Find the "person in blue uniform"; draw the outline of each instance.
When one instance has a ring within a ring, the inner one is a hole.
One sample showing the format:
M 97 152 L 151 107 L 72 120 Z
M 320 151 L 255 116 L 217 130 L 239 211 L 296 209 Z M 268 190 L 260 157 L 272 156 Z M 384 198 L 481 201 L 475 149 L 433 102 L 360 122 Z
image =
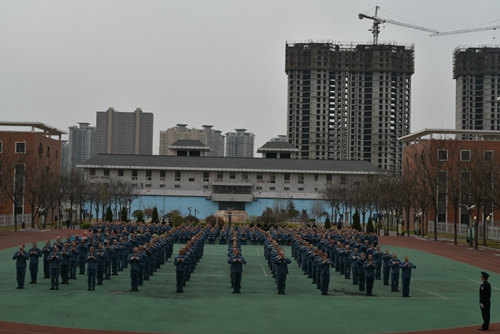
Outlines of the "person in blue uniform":
M 54 246 L 52 251 L 53 252 L 49 254 L 48 258 L 50 262 L 50 268 L 51 286 L 50 290 L 59 290 L 58 285 L 59 287 L 59 278 L 61 270 L 62 255 L 59 251 L 59 250 L 58 246 Z
M 410 283 L 412 271 L 412 269 L 416 269 L 416 266 L 408 260 L 408 256 L 404 256 L 404 262 L 400 264 L 402 281 L 402 288 L 403 292 L 402 297 L 410 297 L 409 293 L 410 289 Z
M 111 272 L 111 268 L 112 252 L 113 252 L 109 241 L 106 241 L 106 245 L 105 249 L 104 249 L 106 253 L 104 265 L 104 279 L 106 280 L 110 280 Z
M 95 250 L 95 246 L 90 246 L 90 248 L 89 252 L 86 257 L 87 267 L 87 274 L 88 278 L 87 283 L 88 283 L 88 287 L 87 291 L 94 291 L 95 289 L 96 282 L 97 262 L 98 262 L 97 257 L 98 256 Z
M 365 275 L 365 271 L 364 264 L 366 260 L 366 254 L 363 252 L 361 255 L 360 259 L 357 260 L 358 270 L 357 268 L 358 274 L 359 291 L 365 292 L 365 282 L 366 284 Z
M 52 247 L 50 244 L 50 240 L 46 240 L 45 245 L 42 249 L 43 257 L 43 263 L 44 277 L 42 278 L 50 278 L 50 262 L 48 259 L 49 254 L 52 252 Z
M 62 256 L 61 269 L 61 284 L 69 284 L 68 279 L 69 281 L 69 272 L 70 252 L 68 243 L 65 242 L 63 245 L 63 248 L 61 252 Z
M 286 277 L 288 273 L 288 264 L 292 263 L 291 262 L 289 258 L 285 256 L 284 251 L 280 249 L 278 252 L 278 256 L 274 259 L 275 269 L 276 280 L 278 289 L 278 294 L 283 295 L 285 295 L 286 279 Z
M 241 285 L 243 266 L 241 265 L 246 264 L 246 263 L 245 259 L 241 256 L 239 251 L 240 250 L 236 249 L 232 257 L 228 259 L 228 264 L 231 264 L 230 269 L 231 275 L 233 279 L 233 293 L 237 293 L 237 294 L 241 293 Z
M 111 261 L 112 271 L 111 275 L 117 275 L 119 258 L 120 257 L 121 249 L 119 245 L 118 244 L 118 240 L 114 238 L 113 243 L 111 255 Z
M 88 246 L 82 238 L 79 243 L 77 248 L 78 250 L 78 256 L 79 264 L 78 262 L 79 268 L 79 274 L 84 276 L 85 272 L 85 264 L 87 259 L 87 255 L 89 251 L 89 247 L 92 245 L 90 243 Z
M 95 285 L 103 285 L 104 273 L 105 265 L 105 261 L 107 257 L 106 251 L 103 248 L 103 247 L 102 243 L 99 243 L 98 248 L 96 252 L 97 252 L 97 284 Z
M 129 255 L 127 261 L 130 265 L 131 290 L 129 291 L 133 291 L 138 292 L 138 277 L 139 273 L 141 258 L 138 247 L 134 247 L 133 249 L 133 253 Z
M 76 241 L 72 241 L 71 243 L 70 254 L 70 262 L 69 275 L 69 279 L 76 279 L 76 272 L 78 264 L 79 258 L 79 253 L 77 247 Z
M 17 285 L 16 289 L 24 289 L 25 273 L 26 273 L 27 261 L 29 258 L 28 254 L 24 249 L 24 245 L 21 245 L 19 249 L 13 256 L 13 260 L 16 260 L 16 275 L 18 287 Z
M 374 283 L 375 275 L 375 271 L 376 265 L 373 260 L 373 256 L 374 255 L 370 254 L 365 262 L 363 266 L 365 271 L 366 287 L 366 295 L 368 296 L 372 296 L 372 292 Z
M 358 278 L 358 260 L 360 259 L 360 255 L 358 252 L 358 248 L 354 248 L 354 252 L 349 255 L 351 265 L 352 275 L 353 285 L 359 285 Z
M 320 265 L 321 277 L 321 295 L 329 295 L 328 292 L 329 288 L 330 276 L 330 267 L 332 264 L 329 259 L 327 253 L 323 253 L 323 257 L 322 260 L 319 265 Z
M 42 251 L 37 247 L 37 243 L 33 240 L 32 247 L 29 251 L 28 256 L 29 254 L 29 267 L 31 279 L 30 284 L 36 284 L 37 282 L 37 276 L 39 264 L 39 259 L 42 255 Z
M 187 263 L 187 260 L 185 255 L 186 251 L 183 247 L 179 251 L 179 255 L 175 257 L 174 264 L 176 267 L 176 284 L 177 290 L 176 288 L 176 293 L 184 293 L 183 289 L 185 280 L 185 275 Z
M 489 330 L 490 317 L 491 299 L 491 286 L 489 282 L 488 283 L 489 274 L 483 271 L 482 270 L 481 277 L 482 283 L 480 287 L 479 294 L 480 298 L 479 303 L 480 301 L 480 307 L 483 320 L 482 327 L 478 328 L 480 330 Z
M 389 264 L 392 269 L 391 270 L 391 291 L 394 292 L 399 292 L 398 288 L 399 284 L 399 277 L 400 271 L 399 273 L 401 261 L 397 258 L 397 253 L 393 253 L 393 257 Z
M 384 253 L 381 257 L 381 258 L 383 265 L 383 285 L 389 285 L 389 280 L 391 268 L 390 263 L 393 257 L 392 256 L 389 252 L 389 249 L 386 248 Z

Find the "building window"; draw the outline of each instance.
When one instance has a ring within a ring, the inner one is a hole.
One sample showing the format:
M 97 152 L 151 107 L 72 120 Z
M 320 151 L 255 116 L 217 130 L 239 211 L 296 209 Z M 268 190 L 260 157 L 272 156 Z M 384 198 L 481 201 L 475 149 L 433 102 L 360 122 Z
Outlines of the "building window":
M 304 184 L 304 174 L 298 174 L 298 184 Z
M 217 179 L 222 180 L 223 178 L 223 172 L 222 171 L 218 171 L 217 174 Z
M 327 182 L 331 182 L 332 180 L 332 174 L 327 174 L 326 176 L 326 180 Z
M 163 181 L 165 180 L 166 176 L 166 172 L 165 170 L 161 170 L 160 173 L 160 180 Z
M 438 152 L 438 161 L 447 161 L 448 159 L 448 151 L 445 149 L 439 149 Z
M 175 171 L 175 181 L 181 181 L 181 172 L 179 171 Z
M 288 187 L 284 187 L 284 191 L 288 191 L 291 189 Z
M 181 186 L 178 184 L 177 184 L 173 187 L 176 189 L 180 189 Z
M 318 174 L 315 174 L 314 177 L 314 181 L 318 181 Z
M 4 152 L 3 151 L 3 143 L 4 142 L 0 141 L 0 153 Z
M 151 184 L 145 184 L 146 189 L 147 188 L 151 188 Z
M 290 180 L 290 173 L 285 173 L 284 176 L 284 180 L 287 181 L 289 181 L 285 183 L 288 183 Z
M 204 172 L 203 175 L 203 182 L 209 182 L 209 172 Z
M 146 170 L 146 179 L 147 181 L 151 181 L 152 179 L 152 170 Z
M 298 191 L 304 191 L 304 188 L 298 188 Z
M 248 172 L 243 172 L 242 175 L 242 179 L 244 180 L 248 180 Z
M 236 177 L 236 173 L 234 172 L 230 172 L 230 179 L 235 179 Z
M 136 169 L 133 169 L 132 172 L 132 180 L 137 180 L 138 172 Z
M 270 187 L 269 190 L 271 191 L 275 191 L 275 187 Z
M 124 170 L 122 169 L 118 169 L 118 171 L 117 172 L 119 177 L 123 177 L 124 175 Z
M 15 145 L 15 152 L 18 153 L 22 154 L 26 153 L 26 143 L 24 142 L 16 142 Z
M 91 176 L 95 176 L 96 174 L 96 169 L 95 168 L 91 168 L 89 171 L 89 175 Z
M 258 191 L 261 191 L 262 189 L 262 187 L 256 187 L 257 192 Z
M 340 184 L 342 185 L 346 185 L 347 183 L 347 177 L 344 173 L 344 175 L 341 175 L 340 178 Z
M 165 188 L 165 184 L 160 184 L 159 187 L 161 188 Z
M 461 162 L 462 161 L 470 161 L 471 159 L 471 151 L 469 150 L 461 150 L 460 155 Z
M 263 174 L 261 173 L 257 173 L 257 180 L 262 180 L 263 178 Z
M 108 169 L 104 169 L 104 174 L 102 175 L 107 176 L 111 175 L 110 174 L 110 170 Z
M 493 160 L 494 156 L 493 151 L 489 150 L 484 150 L 483 155 L 483 161 L 488 162 L 493 162 Z
M 209 185 L 205 185 L 204 184 L 203 189 L 208 190 L 209 189 Z
M 195 180 L 195 178 L 189 178 L 189 180 L 188 178 L 189 182 L 194 182 Z
M 270 181 L 271 183 L 275 183 L 276 178 L 276 174 L 274 173 L 270 173 Z
M 137 184 L 131 184 L 132 187 L 136 188 L 137 186 Z

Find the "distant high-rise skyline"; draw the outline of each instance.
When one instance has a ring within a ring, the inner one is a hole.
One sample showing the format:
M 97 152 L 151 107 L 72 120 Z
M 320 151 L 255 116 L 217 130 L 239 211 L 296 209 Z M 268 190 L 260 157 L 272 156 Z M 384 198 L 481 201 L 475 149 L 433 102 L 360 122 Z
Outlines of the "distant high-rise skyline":
M 483 47 L 459 47 L 455 49 L 453 56 L 453 77 L 456 82 L 456 98 L 455 117 L 456 129 L 471 130 L 500 130 L 500 46 L 492 47 L 485 46 Z
M 224 136 L 222 135 L 222 131 L 212 129 L 213 125 L 202 125 L 203 129 L 192 128 L 192 129 L 187 128 L 187 124 L 177 124 L 176 126 L 160 132 L 160 138 L 159 155 L 175 155 L 175 152 L 167 148 L 178 140 L 199 140 L 209 147 L 210 147 L 210 151 L 206 156 L 224 156 Z
M 410 103 L 411 93 L 411 77 L 414 72 L 414 45 L 407 46 L 388 44 L 369 45 L 341 44 L 330 42 L 287 42 L 286 47 L 285 71 L 288 78 L 287 115 L 287 136 L 290 143 L 299 149 L 297 159 L 322 159 L 367 160 L 383 170 L 400 172 L 402 168 L 402 143 L 398 141 L 399 137 L 409 134 L 411 117 Z
M 226 133 L 226 157 L 253 157 L 254 153 L 254 145 L 255 135 L 252 133 L 246 131 L 246 129 L 235 129 L 235 132 L 230 132 Z
M 105 112 L 98 111 L 96 115 L 96 153 L 119 154 L 135 154 L 152 155 L 153 151 L 153 135 L 154 117 L 153 113 L 148 112 L 144 112 L 139 107 L 133 112 L 117 112 L 114 108 L 110 108 Z
M 62 169 L 63 174 L 72 170 L 76 170 L 76 165 L 81 163 L 92 157 L 96 154 L 95 145 L 95 127 L 89 125 L 91 123 L 83 122 L 79 122 L 77 126 L 69 126 L 69 138 L 67 152 L 67 160 L 68 158 L 66 169 Z

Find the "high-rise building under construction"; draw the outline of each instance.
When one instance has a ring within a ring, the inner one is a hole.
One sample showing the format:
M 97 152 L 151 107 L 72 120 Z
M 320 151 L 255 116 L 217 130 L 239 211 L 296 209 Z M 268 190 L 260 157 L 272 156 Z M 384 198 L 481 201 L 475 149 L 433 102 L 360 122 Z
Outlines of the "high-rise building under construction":
M 289 142 L 299 149 L 297 157 L 301 159 L 322 159 L 367 160 L 384 170 L 400 173 L 402 166 L 402 143 L 396 139 L 410 133 L 411 109 L 410 105 L 411 91 L 411 76 L 414 72 L 414 45 L 372 44 L 344 44 L 327 41 L 325 42 L 287 42 L 285 71 L 288 77 L 287 135 Z
M 456 81 L 456 129 L 471 130 L 500 130 L 500 46 L 463 47 L 459 47 L 455 49 L 453 57 L 453 77 Z

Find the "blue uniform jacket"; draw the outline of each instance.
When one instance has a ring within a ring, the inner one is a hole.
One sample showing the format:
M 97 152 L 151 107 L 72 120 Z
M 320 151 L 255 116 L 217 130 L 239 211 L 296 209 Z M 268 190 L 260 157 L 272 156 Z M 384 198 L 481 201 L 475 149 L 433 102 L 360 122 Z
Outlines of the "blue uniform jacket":
M 14 254 L 13 259 L 14 260 L 16 260 L 16 268 L 17 268 L 21 269 L 26 268 L 26 263 L 28 259 L 28 253 L 25 251 L 18 251 Z

